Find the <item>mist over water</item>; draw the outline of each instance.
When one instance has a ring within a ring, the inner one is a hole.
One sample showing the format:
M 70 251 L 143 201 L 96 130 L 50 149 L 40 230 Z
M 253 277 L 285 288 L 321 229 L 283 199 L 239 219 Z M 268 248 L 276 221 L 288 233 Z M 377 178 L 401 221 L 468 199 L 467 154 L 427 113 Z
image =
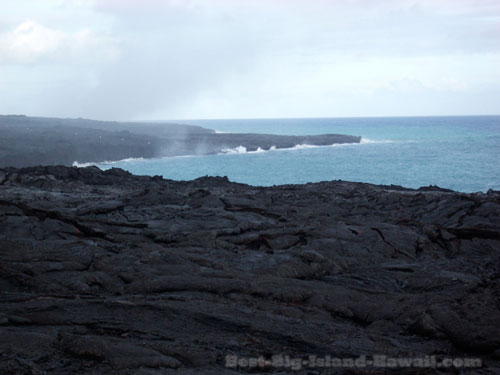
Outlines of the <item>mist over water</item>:
M 483 117 L 425 117 L 401 118 L 297 119 L 227 120 L 201 120 L 183 121 L 189 124 L 198 125 L 224 132 L 283 134 L 295 135 L 337 133 L 363 136 L 362 143 L 315 147 L 300 145 L 290 149 L 251 152 L 238 148 L 218 155 L 177 157 L 145 160 L 132 160 L 99 164 L 101 168 L 119 167 L 140 175 L 161 175 L 168 179 L 185 180 L 205 176 L 228 176 L 232 181 L 265 186 L 283 184 L 294 184 L 338 179 L 383 184 L 393 184 L 417 188 L 421 186 L 434 185 L 465 192 L 485 191 L 489 189 L 500 190 L 500 116 Z

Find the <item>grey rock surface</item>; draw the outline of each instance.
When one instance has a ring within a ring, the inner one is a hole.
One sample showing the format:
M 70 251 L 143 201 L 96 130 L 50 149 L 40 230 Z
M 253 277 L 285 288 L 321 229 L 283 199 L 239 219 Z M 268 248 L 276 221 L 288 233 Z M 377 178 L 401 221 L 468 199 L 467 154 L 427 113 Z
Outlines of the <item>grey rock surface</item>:
M 290 373 L 290 368 L 226 368 L 225 356 L 255 357 L 282 354 L 297 358 L 312 355 L 345 358 L 382 354 L 393 357 L 475 357 L 483 361 L 481 369 L 394 369 L 394 374 L 449 373 L 497 374 L 500 370 L 500 192 L 465 194 L 430 187 L 419 190 L 339 181 L 263 188 L 233 183 L 224 178 L 205 178 L 182 182 L 133 175 L 118 169 L 52 167 L 0 169 L 0 374 L 232 374 L 244 372 Z M 343 369 L 331 373 L 387 373 L 388 369 Z M 303 368 L 293 373 L 308 374 L 329 373 L 320 368 Z

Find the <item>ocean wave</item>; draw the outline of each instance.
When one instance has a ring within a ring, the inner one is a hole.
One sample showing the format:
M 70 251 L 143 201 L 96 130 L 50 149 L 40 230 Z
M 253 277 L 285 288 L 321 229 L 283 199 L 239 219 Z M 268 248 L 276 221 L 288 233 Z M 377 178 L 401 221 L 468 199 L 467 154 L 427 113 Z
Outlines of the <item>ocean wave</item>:
M 79 161 L 74 161 L 72 165 L 74 167 L 83 168 L 91 166 L 107 165 L 111 165 L 122 162 L 142 161 L 147 159 L 140 157 L 138 158 L 127 158 L 115 161 L 92 162 L 82 163 L 77 162 Z
M 359 143 L 338 143 L 327 145 L 321 145 L 299 144 L 286 148 L 278 148 L 274 145 L 267 149 L 263 149 L 259 147 L 254 151 L 248 151 L 246 147 L 241 145 L 237 147 L 233 148 L 228 148 L 222 149 L 219 153 L 219 155 L 234 154 L 250 154 L 267 152 L 274 151 L 288 151 L 319 148 L 336 147 L 356 146 L 368 144 L 377 144 L 392 143 L 397 141 L 389 140 L 375 140 L 367 138 L 362 138 Z
M 221 150 L 220 153 L 221 154 L 241 154 L 248 153 L 247 148 L 241 145 L 240 146 L 233 148 L 226 148 Z
M 328 147 L 333 145 L 326 145 L 322 146 L 318 145 L 300 144 L 298 144 L 290 148 L 285 148 L 281 150 L 297 150 L 314 148 L 323 147 Z
M 260 147 L 252 151 L 248 151 L 246 147 L 241 145 L 234 148 L 226 148 L 221 150 L 218 155 L 254 154 L 278 151 L 289 151 L 318 148 L 341 147 L 349 147 L 370 144 L 375 144 L 394 143 L 394 140 L 376 140 L 362 137 L 359 143 L 337 143 L 329 145 L 320 145 L 300 144 L 287 148 L 278 148 L 274 145 L 268 149 L 264 149 Z M 150 160 L 141 157 L 139 158 L 130 158 L 114 161 L 93 162 L 81 163 L 77 161 L 72 162 L 73 167 L 83 168 L 91 166 L 100 166 L 111 165 L 119 163 L 139 161 Z M 157 158 L 150 158 L 152 159 L 175 158 L 181 158 L 201 156 L 204 155 L 179 155 L 177 156 L 169 156 Z
M 396 141 L 390 140 L 375 140 L 367 138 L 361 138 L 360 143 L 361 144 L 365 144 L 382 143 L 393 143 Z
M 132 158 L 127 158 L 116 161 L 107 161 L 99 163 L 97 164 L 113 164 L 121 162 L 126 162 L 141 161 L 146 160 L 146 159 L 142 157 L 136 158 L 130 157 Z
M 84 163 L 79 163 L 78 161 L 74 161 L 72 164 L 73 167 L 81 168 L 85 168 L 91 166 L 96 166 L 97 163 L 92 162 Z

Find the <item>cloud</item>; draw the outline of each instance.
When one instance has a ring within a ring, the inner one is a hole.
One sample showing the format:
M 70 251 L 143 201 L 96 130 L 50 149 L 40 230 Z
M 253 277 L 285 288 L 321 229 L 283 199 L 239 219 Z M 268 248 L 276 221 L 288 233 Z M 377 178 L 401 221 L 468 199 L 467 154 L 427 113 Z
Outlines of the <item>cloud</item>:
M 93 72 L 93 85 L 81 82 L 56 89 L 66 92 L 61 103 L 66 108 L 71 108 L 82 117 L 91 113 L 93 117 L 109 119 L 127 119 L 148 116 L 152 113 L 162 111 L 167 116 L 173 116 L 181 110 L 187 110 L 196 97 L 214 86 L 224 85 L 228 81 L 235 81 L 255 69 L 261 56 L 266 55 L 271 48 L 259 29 L 261 23 L 240 14 L 226 14 L 222 9 L 192 8 L 194 2 L 127 2 L 103 1 L 96 5 L 100 11 L 111 12 L 114 33 L 121 36 L 121 54 L 112 64 L 103 65 Z M 143 17 L 137 15 L 141 12 L 146 12 Z
M 500 3 L 495 0 L 181 0 L 26 0 L 39 5 L 28 10 L 14 2 L 0 6 L 0 27 L 10 27 L 0 35 L 0 83 L 5 93 L 2 105 L 19 113 L 26 112 L 26 106 L 37 114 L 118 119 L 194 117 L 290 115 L 335 115 L 350 108 L 356 116 L 356 98 L 366 97 L 373 101 L 367 108 L 375 108 L 380 100 L 375 93 L 384 90 L 395 100 L 393 108 L 404 104 L 410 96 L 417 107 L 419 94 L 425 106 L 430 95 L 470 95 L 471 109 L 476 105 L 473 99 L 478 86 L 495 91 L 500 84 L 497 66 L 500 55 L 499 31 Z M 37 100 L 22 100 L 28 96 Z
M 88 29 L 84 29 L 74 33 L 67 32 L 42 25 L 34 21 L 25 21 L 12 30 L 0 34 L 0 64 L 32 64 L 50 62 L 65 62 L 82 63 L 107 61 L 116 58 L 119 52 L 117 39 L 107 36 L 97 34 Z

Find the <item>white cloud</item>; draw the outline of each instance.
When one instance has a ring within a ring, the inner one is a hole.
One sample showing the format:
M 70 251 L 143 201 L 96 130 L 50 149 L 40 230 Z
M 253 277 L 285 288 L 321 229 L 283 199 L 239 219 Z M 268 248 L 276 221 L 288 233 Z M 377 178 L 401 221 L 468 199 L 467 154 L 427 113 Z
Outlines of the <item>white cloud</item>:
M 0 2 L 0 88 L 4 91 L 0 111 L 55 116 L 81 116 L 107 119 L 220 117 L 313 116 L 454 113 L 495 113 L 498 106 L 486 93 L 500 93 L 500 28 L 500 2 L 496 0 L 124 0 L 23 0 L 23 2 Z
M 118 53 L 118 42 L 116 38 L 97 34 L 88 29 L 84 29 L 74 33 L 67 32 L 42 25 L 34 21 L 25 21 L 12 30 L 0 34 L 0 64 L 33 64 L 41 62 L 72 62 L 83 63 L 108 61 L 116 57 Z

